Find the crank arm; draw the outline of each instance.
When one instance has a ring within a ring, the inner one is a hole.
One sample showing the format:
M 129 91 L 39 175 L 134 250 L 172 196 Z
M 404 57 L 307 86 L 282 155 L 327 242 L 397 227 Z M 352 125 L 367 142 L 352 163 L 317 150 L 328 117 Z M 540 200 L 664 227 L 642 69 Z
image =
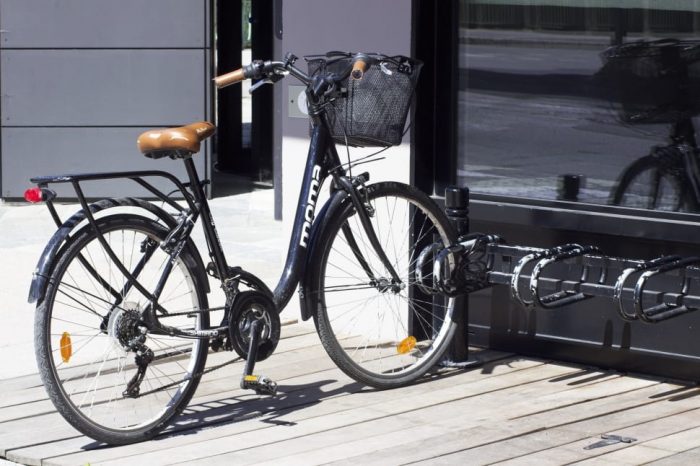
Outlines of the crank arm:
M 264 326 L 260 320 L 254 320 L 251 325 L 248 352 L 243 376 L 242 376 L 240 385 L 242 389 L 253 389 L 258 395 L 275 395 L 277 390 L 277 384 L 269 378 L 262 376 L 253 375 L 253 371 L 257 358 L 260 338 Z

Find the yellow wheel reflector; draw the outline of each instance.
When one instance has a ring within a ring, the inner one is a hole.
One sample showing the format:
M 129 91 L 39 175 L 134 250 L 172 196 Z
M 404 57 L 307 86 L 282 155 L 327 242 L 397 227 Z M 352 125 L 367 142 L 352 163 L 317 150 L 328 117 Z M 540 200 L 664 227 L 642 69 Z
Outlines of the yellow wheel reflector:
M 397 352 L 400 354 L 405 354 L 412 350 L 416 345 L 417 341 L 414 336 L 409 336 L 402 340 L 397 346 Z
M 60 340 L 60 351 L 62 359 L 64 363 L 68 363 L 72 355 L 72 346 L 70 334 L 68 332 L 64 332 Z

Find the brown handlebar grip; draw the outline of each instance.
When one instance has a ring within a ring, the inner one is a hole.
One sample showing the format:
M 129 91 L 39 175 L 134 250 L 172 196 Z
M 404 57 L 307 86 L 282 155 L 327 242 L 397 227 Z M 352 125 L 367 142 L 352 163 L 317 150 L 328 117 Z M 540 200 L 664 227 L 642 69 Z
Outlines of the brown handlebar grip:
M 351 74 L 352 79 L 358 80 L 362 79 L 366 70 L 368 66 L 366 62 L 362 59 L 358 59 L 354 62 Z
M 217 88 L 221 88 L 243 81 L 245 78 L 243 68 L 231 72 L 214 78 L 215 85 Z

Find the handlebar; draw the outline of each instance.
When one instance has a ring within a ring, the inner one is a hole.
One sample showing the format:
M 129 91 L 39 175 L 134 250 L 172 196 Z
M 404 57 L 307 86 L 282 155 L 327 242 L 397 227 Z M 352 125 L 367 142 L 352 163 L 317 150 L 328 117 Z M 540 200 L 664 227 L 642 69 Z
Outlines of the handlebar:
M 219 89 L 242 81 L 246 79 L 265 79 L 274 83 L 289 73 L 306 85 L 312 84 L 313 79 L 294 65 L 296 57 L 289 54 L 284 61 L 264 61 L 256 60 L 249 64 L 239 69 L 214 78 L 214 84 Z M 354 79 L 358 80 L 362 78 L 369 67 L 375 60 L 369 54 L 360 53 L 353 55 L 352 68 L 343 73 L 339 76 L 335 76 L 335 80 L 345 79 L 350 75 Z
M 217 88 L 222 88 L 242 81 L 246 78 L 245 73 L 243 68 L 239 69 L 214 78 L 214 83 Z
M 354 62 L 352 68 L 351 75 L 352 79 L 357 80 L 361 80 L 369 66 L 369 57 L 364 54 L 356 54 Z
M 235 71 L 214 78 L 214 83 L 217 88 L 222 88 L 242 81 L 246 79 L 268 79 L 274 82 L 280 79 L 287 74 L 291 74 L 305 83 L 310 82 L 310 78 L 302 71 L 294 66 L 293 63 L 296 57 L 290 56 L 285 62 L 256 60 L 249 64 Z

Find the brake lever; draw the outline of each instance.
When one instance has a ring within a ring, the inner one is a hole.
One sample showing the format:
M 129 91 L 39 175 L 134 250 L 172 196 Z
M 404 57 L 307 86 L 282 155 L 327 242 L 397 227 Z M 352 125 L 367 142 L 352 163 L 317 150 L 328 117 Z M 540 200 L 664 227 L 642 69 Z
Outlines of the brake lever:
M 253 94 L 256 90 L 265 84 L 272 84 L 273 82 L 271 79 L 267 78 L 260 80 L 251 86 L 248 90 L 249 94 Z
M 267 77 L 258 81 L 249 88 L 249 94 L 251 94 L 259 88 L 265 84 L 273 84 L 279 81 L 284 78 L 284 74 L 272 74 Z

